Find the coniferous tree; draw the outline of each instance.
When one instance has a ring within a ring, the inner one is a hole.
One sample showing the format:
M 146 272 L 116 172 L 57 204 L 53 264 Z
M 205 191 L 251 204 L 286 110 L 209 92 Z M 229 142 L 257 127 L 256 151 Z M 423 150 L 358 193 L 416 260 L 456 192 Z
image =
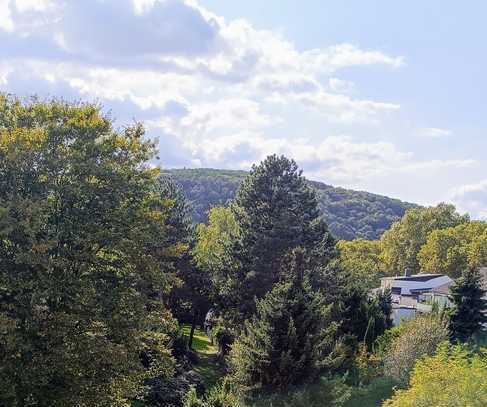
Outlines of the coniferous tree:
M 455 340 L 463 341 L 467 341 L 474 335 L 482 330 L 483 324 L 487 323 L 487 301 L 483 298 L 486 292 L 481 288 L 480 275 L 477 269 L 467 269 L 456 282 L 451 289 L 450 299 L 454 305 L 450 315 L 450 319 L 449 326 L 451 338 Z
M 231 364 L 236 382 L 244 388 L 270 387 L 284 389 L 291 385 L 313 380 L 319 372 L 333 364 L 333 346 L 338 325 L 331 320 L 331 305 L 327 305 L 322 294 L 312 289 L 305 272 L 305 261 L 303 249 L 296 249 L 287 259 L 288 266 L 283 267 L 285 276 L 282 281 L 276 284 L 273 289 L 257 302 L 257 313 L 247 321 L 243 332 L 234 345 L 231 356 Z
M 254 297 L 262 298 L 280 278 L 281 263 L 286 254 L 296 247 L 303 247 L 310 261 L 323 265 L 327 264 L 329 260 L 337 256 L 334 240 L 321 217 L 315 192 L 311 189 L 294 161 L 282 156 L 271 155 L 258 165 L 253 167 L 249 175 L 242 184 L 232 206 L 240 231 L 240 238 L 233 251 L 234 257 L 240 263 L 235 277 L 238 281 L 240 309 L 244 316 L 249 316 L 255 309 Z
M 369 293 L 355 286 L 343 289 L 341 300 L 342 313 L 340 314 L 341 324 L 340 330 L 343 335 L 351 336 L 354 340 L 355 346 L 359 343 L 365 343 L 370 350 L 376 338 L 383 334 L 386 330 L 392 326 L 390 315 L 392 307 L 390 293 L 386 292 L 375 297 L 370 297 Z

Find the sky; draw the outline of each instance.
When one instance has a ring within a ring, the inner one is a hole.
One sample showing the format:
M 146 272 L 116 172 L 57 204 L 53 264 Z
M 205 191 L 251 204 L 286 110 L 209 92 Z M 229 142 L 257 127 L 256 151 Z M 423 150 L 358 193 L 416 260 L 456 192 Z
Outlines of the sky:
M 308 178 L 339 186 L 387 195 L 426 206 L 449 201 L 474 218 L 487 219 L 487 136 L 486 94 L 487 50 L 487 2 L 476 0 L 463 3 L 451 0 L 411 0 L 403 3 L 386 0 L 265 0 L 0 0 L 0 91 L 23 96 L 57 97 L 101 103 L 119 127 L 138 121 L 144 123 L 148 137 L 158 139 L 159 158 L 156 164 L 166 168 L 193 167 L 247 169 L 273 152 L 295 159 Z

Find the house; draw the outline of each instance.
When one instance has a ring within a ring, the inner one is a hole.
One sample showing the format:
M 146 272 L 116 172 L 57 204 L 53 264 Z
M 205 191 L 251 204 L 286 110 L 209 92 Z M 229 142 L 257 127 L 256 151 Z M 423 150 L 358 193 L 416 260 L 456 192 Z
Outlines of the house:
M 434 303 L 440 307 L 444 307 L 449 305 L 448 295 L 450 287 L 453 281 L 450 277 L 442 274 L 419 274 L 413 275 L 407 271 L 404 276 L 386 277 L 382 278 L 380 290 L 383 291 L 390 289 L 392 296 L 392 317 L 394 325 L 399 324 L 402 319 L 414 317 L 418 312 L 431 312 Z
M 417 313 L 426 312 L 431 312 L 434 304 L 441 308 L 448 307 L 452 304 L 449 299 L 449 294 L 450 288 L 454 281 L 446 275 L 440 274 L 427 274 L 425 273 L 412 275 L 407 269 L 403 276 L 387 277 L 381 278 L 381 287 L 374 290 L 383 292 L 387 289 L 391 289 L 392 303 L 392 313 L 391 317 L 394 325 L 398 325 L 403 318 L 413 318 Z M 485 292 L 484 298 L 487 299 L 487 266 L 479 269 L 482 287 Z

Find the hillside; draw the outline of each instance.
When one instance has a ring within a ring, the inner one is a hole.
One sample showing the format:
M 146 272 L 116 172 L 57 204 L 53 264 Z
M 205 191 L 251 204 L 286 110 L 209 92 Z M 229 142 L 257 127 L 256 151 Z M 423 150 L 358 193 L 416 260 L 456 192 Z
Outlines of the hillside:
M 331 230 L 337 238 L 349 240 L 356 238 L 376 239 L 395 221 L 402 217 L 406 209 L 416 206 L 413 204 L 371 193 L 335 187 L 316 181 L 309 181 L 317 192 L 320 207 Z M 181 185 L 187 199 L 193 204 L 193 218 L 195 222 L 205 222 L 208 209 L 217 205 L 224 205 L 230 202 L 243 179 L 248 174 L 243 171 L 211 169 L 176 169 L 163 171 Z

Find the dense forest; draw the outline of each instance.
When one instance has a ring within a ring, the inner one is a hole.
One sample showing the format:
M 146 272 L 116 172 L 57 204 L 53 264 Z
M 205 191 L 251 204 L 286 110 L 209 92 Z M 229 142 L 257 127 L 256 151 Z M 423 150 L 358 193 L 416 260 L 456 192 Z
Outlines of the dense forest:
M 321 182 L 309 181 L 310 185 L 316 190 L 320 210 L 332 233 L 339 239 L 351 240 L 356 238 L 371 239 L 376 239 L 396 221 L 402 217 L 407 209 L 417 206 L 416 205 L 387 197 L 367 192 L 350 190 L 331 186 Z M 208 210 L 212 207 L 226 204 L 233 199 L 240 185 L 249 173 L 243 171 L 211 169 L 175 169 L 163 171 L 169 175 L 182 186 L 185 196 L 190 202 L 192 206 L 192 215 L 195 223 L 206 222 Z
M 410 209 L 377 240 L 337 241 L 322 215 L 320 190 L 310 186 L 293 159 L 273 154 L 254 165 L 248 174 L 228 172 L 226 176 L 240 179 L 236 192 L 232 190 L 232 204 L 211 207 L 207 223 L 193 223 L 191 205 L 178 184 L 151 164 L 158 151 L 139 123 L 119 130 L 97 105 L 53 100 L 46 102 L 0 94 L 0 407 L 372 407 L 487 406 L 486 294 L 479 269 L 487 265 L 487 223 L 472 221 L 448 204 Z M 390 289 L 374 290 L 381 275 L 401 273 L 406 267 L 418 272 L 437 269 L 455 278 L 448 307 L 435 307 L 392 327 L 393 298 Z M 212 178 L 199 193 L 204 195 Z

